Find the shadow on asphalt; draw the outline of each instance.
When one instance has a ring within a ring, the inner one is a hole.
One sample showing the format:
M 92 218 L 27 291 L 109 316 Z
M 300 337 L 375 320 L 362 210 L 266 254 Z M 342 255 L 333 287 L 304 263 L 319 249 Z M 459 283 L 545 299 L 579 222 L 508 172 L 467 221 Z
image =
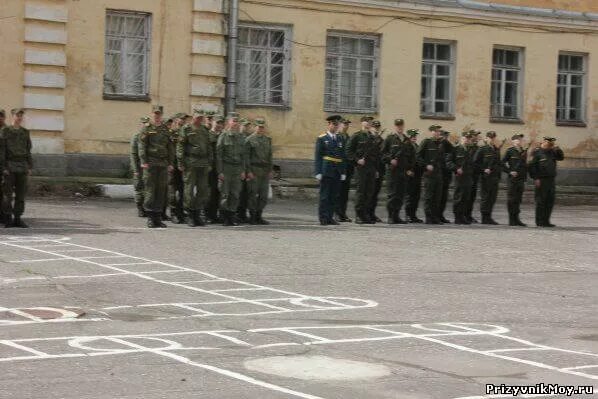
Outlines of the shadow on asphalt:
M 32 235 L 32 233 L 42 231 L 51 233 L 55 235 L 59 235 L 63 234 L 68 236 L 79 234 L 100 234 L 123 233 L 123 232 L 137 234 L 135 231 L 110 228 L 105 227 L 97 224 L 85 222 L 81 220 L 73 219 L 33 218 L 24 218 L 24 220 L 30 227 L 29 229 L 13 228 L 0 228 L 4 234 L 17 235 Z

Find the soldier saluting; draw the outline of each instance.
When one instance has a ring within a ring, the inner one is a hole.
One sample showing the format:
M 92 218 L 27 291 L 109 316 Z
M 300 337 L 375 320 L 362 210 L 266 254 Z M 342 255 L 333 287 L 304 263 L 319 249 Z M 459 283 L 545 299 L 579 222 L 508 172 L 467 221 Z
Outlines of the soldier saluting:
M 2 206 L 5 217 L 5 228 L 15 227 L 26 228 L 29 227 L 22 221 L 21 217 L 24 212 L 28 178 L 33 167 L 31 151 L 32 145 L 29 131 L 22 126 L 25 109 L 11 109 L 12 119 L 12 125 L 3 127 L 0 133 L 0 161 L 2 165 L 4 181 L 3 184 L 3 197 Z
M 152 106 L 152 120 L 145 126 L 141 130 L 139 141 L 139 157 L 143 174 L 145 191 L 144 194 L 144 208 L 148 218 L 147 227 L 154 228 L 158 227 L 165 228 L 166 226 L 162 221 L 161 217 L 167 201 L 168 187 L 168 174 L 173 171 L 173 167 L 175 155 L 168 128 L 162 121 L 163 107 L 159 105 Z
M 326 119 L 328 123 L 327 131 L 319 136 L 316 141 L 315 152 L 315 177 L 320 182 L 319 203 L 319 220 L 321 225 L 338 225 L 339 223 L 333 218 L 333 214 L 338 197 L 341 181 L 346 180 L 346 172 L 345 143 L 341 136 L 337 135 L 338 126 L 343 118 L 339 115 L 332 115 Z
M 532 153 L 529 165 L 529 173 L 531 178 L 534 179 L 535 191 L 536 211 L 535 218 L 537 227 L 556 227 L 550 221 L 555 199 L 555 178 L 557 174 L 557 161 L 562 161 L 564 158 L 564 153 L 559 147 L 554 145 L 556 138 L 552 137 L 544 137 L 540 147 L 535 149 Z
M 507 176 L 508 187 L 507 198 L 507 205 L 509 217 L 509 226 L 527 226 L 519 219 L 520 210 L 527 174 L 527 152 L 522 146 L 524 134 L 516 134 L 511 137 L 512 145 L 506 152 L 502 160 L 503 169 Z

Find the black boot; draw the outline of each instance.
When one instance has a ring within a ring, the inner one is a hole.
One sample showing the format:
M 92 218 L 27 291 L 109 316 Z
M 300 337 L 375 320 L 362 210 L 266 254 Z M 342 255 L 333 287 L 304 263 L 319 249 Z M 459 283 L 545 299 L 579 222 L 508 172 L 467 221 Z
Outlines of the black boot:
M 392 225 L 397 224 L 396 219 L 397 214 L 393 211 L 389 211 L 388 213 L 387 224 Z
M 146 212 L 147 216 L 147 227 L 150 228 L 156 228 L 158 227 L 156 223 L 156 218 L 153 212 L 148 212 L 150 211 Z
M 164 220 L 163 217 L 164 213 L 155 213 L 155 221 L 156 227 L 161 228 L 167 228 L 167 225 L 162 221 Z
M 254 211 L 250 211 L 250 213 L 249 224 L 253 225 L 257 225 L 259 224 L 257 218 L 257 213 Z
M 519 215 L 514 215 L 516 226 L 525 227 L 527 227 L 527 224 L 524 223 L 520 220 Z
M 138 203 L 136 204 L 138 212 L 138 214 L 137 212 L 138 217 L 144 218 L 147 217 L 146 211 L 145 211 L 142 203 Z
M 259 210 L 261 211 L 257 211 L 257 221 L 259 225 L 268 225 L 270 224 L 267 220 L 263 219 L 262 214 L 263 211 Z M 338 223 L 339 222 L 335 223 L 338 224 Z
M 196 215 L 197 211 L 193 210 L 188 210 L 187 213 L 188 217 L 187 221 L 187 225 L 190 227 L 196 227 L 197 225 L 197 220 Z
M 195 211 L 195 221 L 197 226 L 203 227 L 206 225 L 206 221 L 203 210 L 197 210 L 199 211 Z
M 440 215 L 439 219 L 440 221 L 441 222 L 445 224 L 449 224 L 451 223 L 450 220 L 447 219 L 443 216 L 445 215 Z
M 6 215 L 5 220 L 5 228 L 10 228 L 15 227 L 14 222 L 12 216 L 13 215 Z
M 28 228 L 29 226 L 24 222 L 22 220 L 20 216 L 21 215 L 15 215 L 13 224 L 15 227 L 22 228 Z
M 223 221 L 223 226 L 236 226 L 236 225 L 233 219 L 234 215 L 234 213 L 233 212 L 225 211 L 221 211 L 221 217 Z
M 488 214 L 483 214 L 482 217 L 482 224 L 491 225 L 498 225 L 498 223 L 492 219 L 492 217 Z
M 166 209 L 163 209 L 165 210 L 161 213 L 160 220 L 161 221 L 171 221 L 171 219 L 167 214 Z
M 249 222 L 249 220 L 247 216 L 247 212 L 246 210 L 242 210 L 237 212 L 237 219 L 240 223 L 244 223 L 244 224 Z
M 170 213 L 172 222 L 175 224 L 181 224 L 185 223 L 184 211 L 175 208 L 171 208 Z
M 367 222 L 367 220 L 366 220 L 363 212 L 356 212 L 356 216 L 355 221 L 356 224 L 366 224 Z

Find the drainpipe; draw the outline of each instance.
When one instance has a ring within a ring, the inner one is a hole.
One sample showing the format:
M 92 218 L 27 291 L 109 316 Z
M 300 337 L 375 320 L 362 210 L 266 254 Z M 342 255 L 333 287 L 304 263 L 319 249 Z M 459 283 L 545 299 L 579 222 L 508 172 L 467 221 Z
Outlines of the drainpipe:
M 237 54 L 238 32 L 239 8 L 239 0 L 229 0 L 228 33 L 227 66 L 226 86 L 225 109 L 226 113 L 235 112 L 236 108 L 237 86 L 237 76 L 236 72 Z

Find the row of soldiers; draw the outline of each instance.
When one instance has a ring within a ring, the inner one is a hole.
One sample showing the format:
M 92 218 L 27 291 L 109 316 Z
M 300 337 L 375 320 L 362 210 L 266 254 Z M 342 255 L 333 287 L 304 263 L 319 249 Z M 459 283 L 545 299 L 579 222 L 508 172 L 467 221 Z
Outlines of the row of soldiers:
M 553 227 L 550 218 L 554 204 L 557 162 L 564 159 L 563 151 L 555 143 L 555 137 L 544 137 L 540 145 L 532 149 L 524 148 L 524 136 L 520 134 L 512 135 L 512 145 L 501 158 L 501 149 L 506 141 L 499 142 L 495 131 L 486 132 L 483 145 L 479 144 L 481 131 L 467 130 L 462 133 L 459 142 L 454 144 L 450 140 L 450 133 L 437 124 L 429 127 L 430 136 L 417 144 L 419 129 L 410 129 L 405 132 L 405 123 L 402 118 L 394 120 L 394 130 L 384 137 L 380 122 L 368 116 L 361 117 L 361 129 L 351 135 L 347 134 L 352 122 L 338 115 L 327 117 L 327 132 L 319 136 L 316 142 L 315 161 L 315 176 L 320 182 L 319 220 L 321 225 L 336 225 L 340 222 L 351 222 L 346 213 L 349 189 L 353 177 L 356 187 L 355 210 L 357 224 L 372 224 L 383 221 L 375 214 L 384 178 L 386 180 L 388 224 L 423 223 L 416 215 L 422 187 L 425 217 L 425 224 L 451 223 L 444 214 L 449 194 L 449 187 L 454 177 L 453 211 L 455 224 L 467 225 L 478 222 L 473 216 L 473 207 L 479 187 L 480 195 L 481 224 L 498 225 L 492 216 L 502 173 L 506 173 L 508 181 L 507 205 L 510 226 L 527 226 L 520 220 L 520 208 L 527 174 L 534 180 L 536 207 L 536 225 L 540 227 Z M 399 217 L 404 202 L 406 220 Z
M 1 167 L 0 184 L 0 196 L 1 200 L 0 221 L 7 228 L 15 227 L 26 228 L 29 226 L 21 219 L 25 209 L 25 200 L 29 176 L 33 167 L 32 154 L 32 144 L 29 131 L 23 125 L 25 110 L 20 108 L 11 109 L 11 123 L 6 125 L 6 111 L 0 108 L 0 163 Z
M 149 228 L 166 227 L 164 221 L 170 220 L 179 224 L 186 223 L 192 227 L 203 226 L 207 223 L 221 223 L 226 226 L 235 226 L 242 222 L 264 225 L 269 224 L 261 215 L 268 201 L 269 183 L 272 176 L 272 139 L 266 135 L 266 121 L 261 117 L 252 122 L 235 114 L 230 114 L 227 119 L 210 111 L 195 110 L 192 117 L 182 112 L 163 120 L 163 106 L 154 105 L 151 117 L 142 117 L 140 131 L 134 135 L 131 141 L 131 166 L 134 179 L 135 199 L 140 217 L 147 217 L 147 224 Z M 170 217 L 166 214 L 170 206 Z M 250 218 L 246 217 L 249 208 Z

